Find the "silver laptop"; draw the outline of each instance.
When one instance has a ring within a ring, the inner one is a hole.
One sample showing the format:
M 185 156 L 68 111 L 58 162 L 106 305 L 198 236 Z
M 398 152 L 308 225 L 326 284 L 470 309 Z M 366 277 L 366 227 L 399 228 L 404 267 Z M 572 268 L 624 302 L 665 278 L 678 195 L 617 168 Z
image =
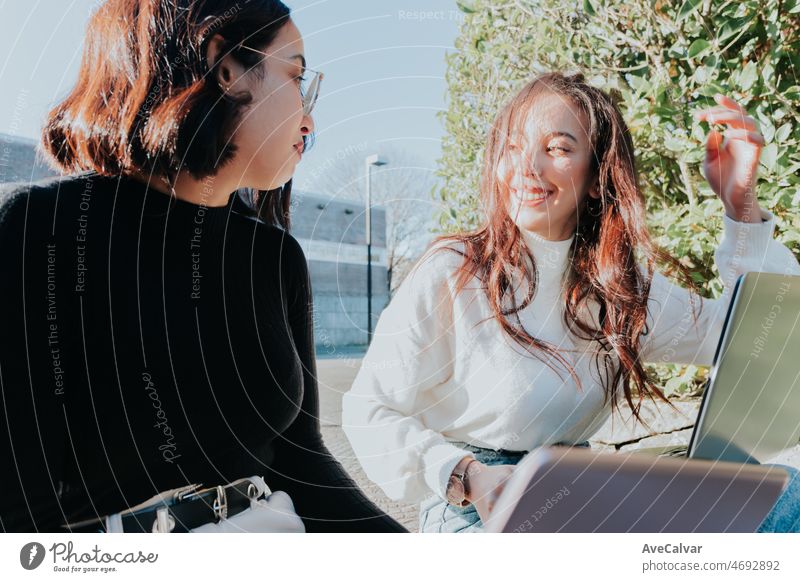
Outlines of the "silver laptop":
M 487 533 L 612 532 L 755 532 L 788 482 L 788 473 L 779 467 L 684 458 L 680 459 L 626 453 L 608 454 L 567 447 L 545 447 L 533 451 L 522 460 L 511 475 L 484 526 Z
M 736 283 L 693 434 L 688 446 L 639 449 L 632 453 L 605 454 L 559 447 L 541 448 L 527 455 L 516 468 L 485 525 L 487 532 L 754 532 L 767 514 L 789 480 L 785 471 L 776 467 L 755 465 L 800 442 L 800 277 L 753 272 L 740 276 Z
M 800 276 L 750 272 L 738 278 L 728 310 L 697 420 L 688 446 L 643 448 L 636 452 L 680 457 L 748 463 L 764 462 L 800 442 Z

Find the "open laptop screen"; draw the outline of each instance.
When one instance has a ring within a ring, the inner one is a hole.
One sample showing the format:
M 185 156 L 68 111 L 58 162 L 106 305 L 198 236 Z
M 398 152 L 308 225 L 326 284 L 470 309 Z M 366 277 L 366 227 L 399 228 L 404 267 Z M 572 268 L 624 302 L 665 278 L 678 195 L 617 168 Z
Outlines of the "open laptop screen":
M 740 462 L 763 462 L 800 441 L 800 276 L 751 272 L 738 278 L 715 357 L 710 380 L 689 449 L 689 457 Z

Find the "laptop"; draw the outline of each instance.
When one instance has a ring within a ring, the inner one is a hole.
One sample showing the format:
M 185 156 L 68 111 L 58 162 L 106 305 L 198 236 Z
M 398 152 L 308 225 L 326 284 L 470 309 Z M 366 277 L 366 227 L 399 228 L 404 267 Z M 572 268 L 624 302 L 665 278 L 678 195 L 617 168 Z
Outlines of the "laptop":
M 788 472 L 778 467 L 683 458 L 679 459 L 627 453 L 610 454 L 565 447 L 543 447 L 528 454 L 514 469 L 483 528 L 487 533 L 586 533 L 595 532 L 612 533 L 755 532 L 769 512 L 788 481 Z
M 688 445 L 637 449 L 637 453 L 748 463 L 764 462 L 800 442 L 800 276 L 754 272 L 739 276 L 728 309 L 697 419 Z
M 528 454 L 515 468 L 484 527 L 487 532 L 755 532 L 789 480 L 784 469 L 757 464 L 800 442 L 800 276 L 751 272 L 737 278 L 695 427 L 688 446 L 639 449 L 630 453 L 605 454 L 560 447 L 543 447 Z

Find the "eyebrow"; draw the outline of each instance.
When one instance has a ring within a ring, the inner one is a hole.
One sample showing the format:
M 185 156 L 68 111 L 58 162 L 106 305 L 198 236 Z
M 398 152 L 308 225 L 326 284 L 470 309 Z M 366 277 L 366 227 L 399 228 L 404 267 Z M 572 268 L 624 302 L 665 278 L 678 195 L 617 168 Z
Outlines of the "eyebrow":
M 306 67 L 306 60 L 303 54 L 296 54 L 288 58 L 291 60 L 292 59 L 300 59 L 303 69 L 307 68 Z
M 558 137 L 565 137 L 572 140 L 575 144 L 579 143 L 577 139 L 571 134 L 567 132 L 559 131 L 553 131 L 548 133 L 544 136 L 547 140 L 555 136 Z M 512 141 L 515 139 L 511 136 Z
M 562 137 L 566 137 L 570 139 L 577 144 L 578 142 L 576 138 L 568 132 L 554 131 L 555 132 L 551 132 L 546 136 L 548 137 L 557 136 Z

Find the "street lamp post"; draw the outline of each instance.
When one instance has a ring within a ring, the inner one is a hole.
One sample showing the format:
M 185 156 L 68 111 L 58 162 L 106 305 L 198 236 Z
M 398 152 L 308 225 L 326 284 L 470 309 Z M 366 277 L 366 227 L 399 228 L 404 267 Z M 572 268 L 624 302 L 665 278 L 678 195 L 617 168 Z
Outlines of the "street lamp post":
M 369 155 L 365 160 L 366 170 L 366 234 L 367 256 L 367 319 L 368 345 L 371 344 L 372 334 L 372 244 L 371 221 L 371 171 L 373 166 L 382 166 L 387 164 L 388 162 L 377 154 Z

